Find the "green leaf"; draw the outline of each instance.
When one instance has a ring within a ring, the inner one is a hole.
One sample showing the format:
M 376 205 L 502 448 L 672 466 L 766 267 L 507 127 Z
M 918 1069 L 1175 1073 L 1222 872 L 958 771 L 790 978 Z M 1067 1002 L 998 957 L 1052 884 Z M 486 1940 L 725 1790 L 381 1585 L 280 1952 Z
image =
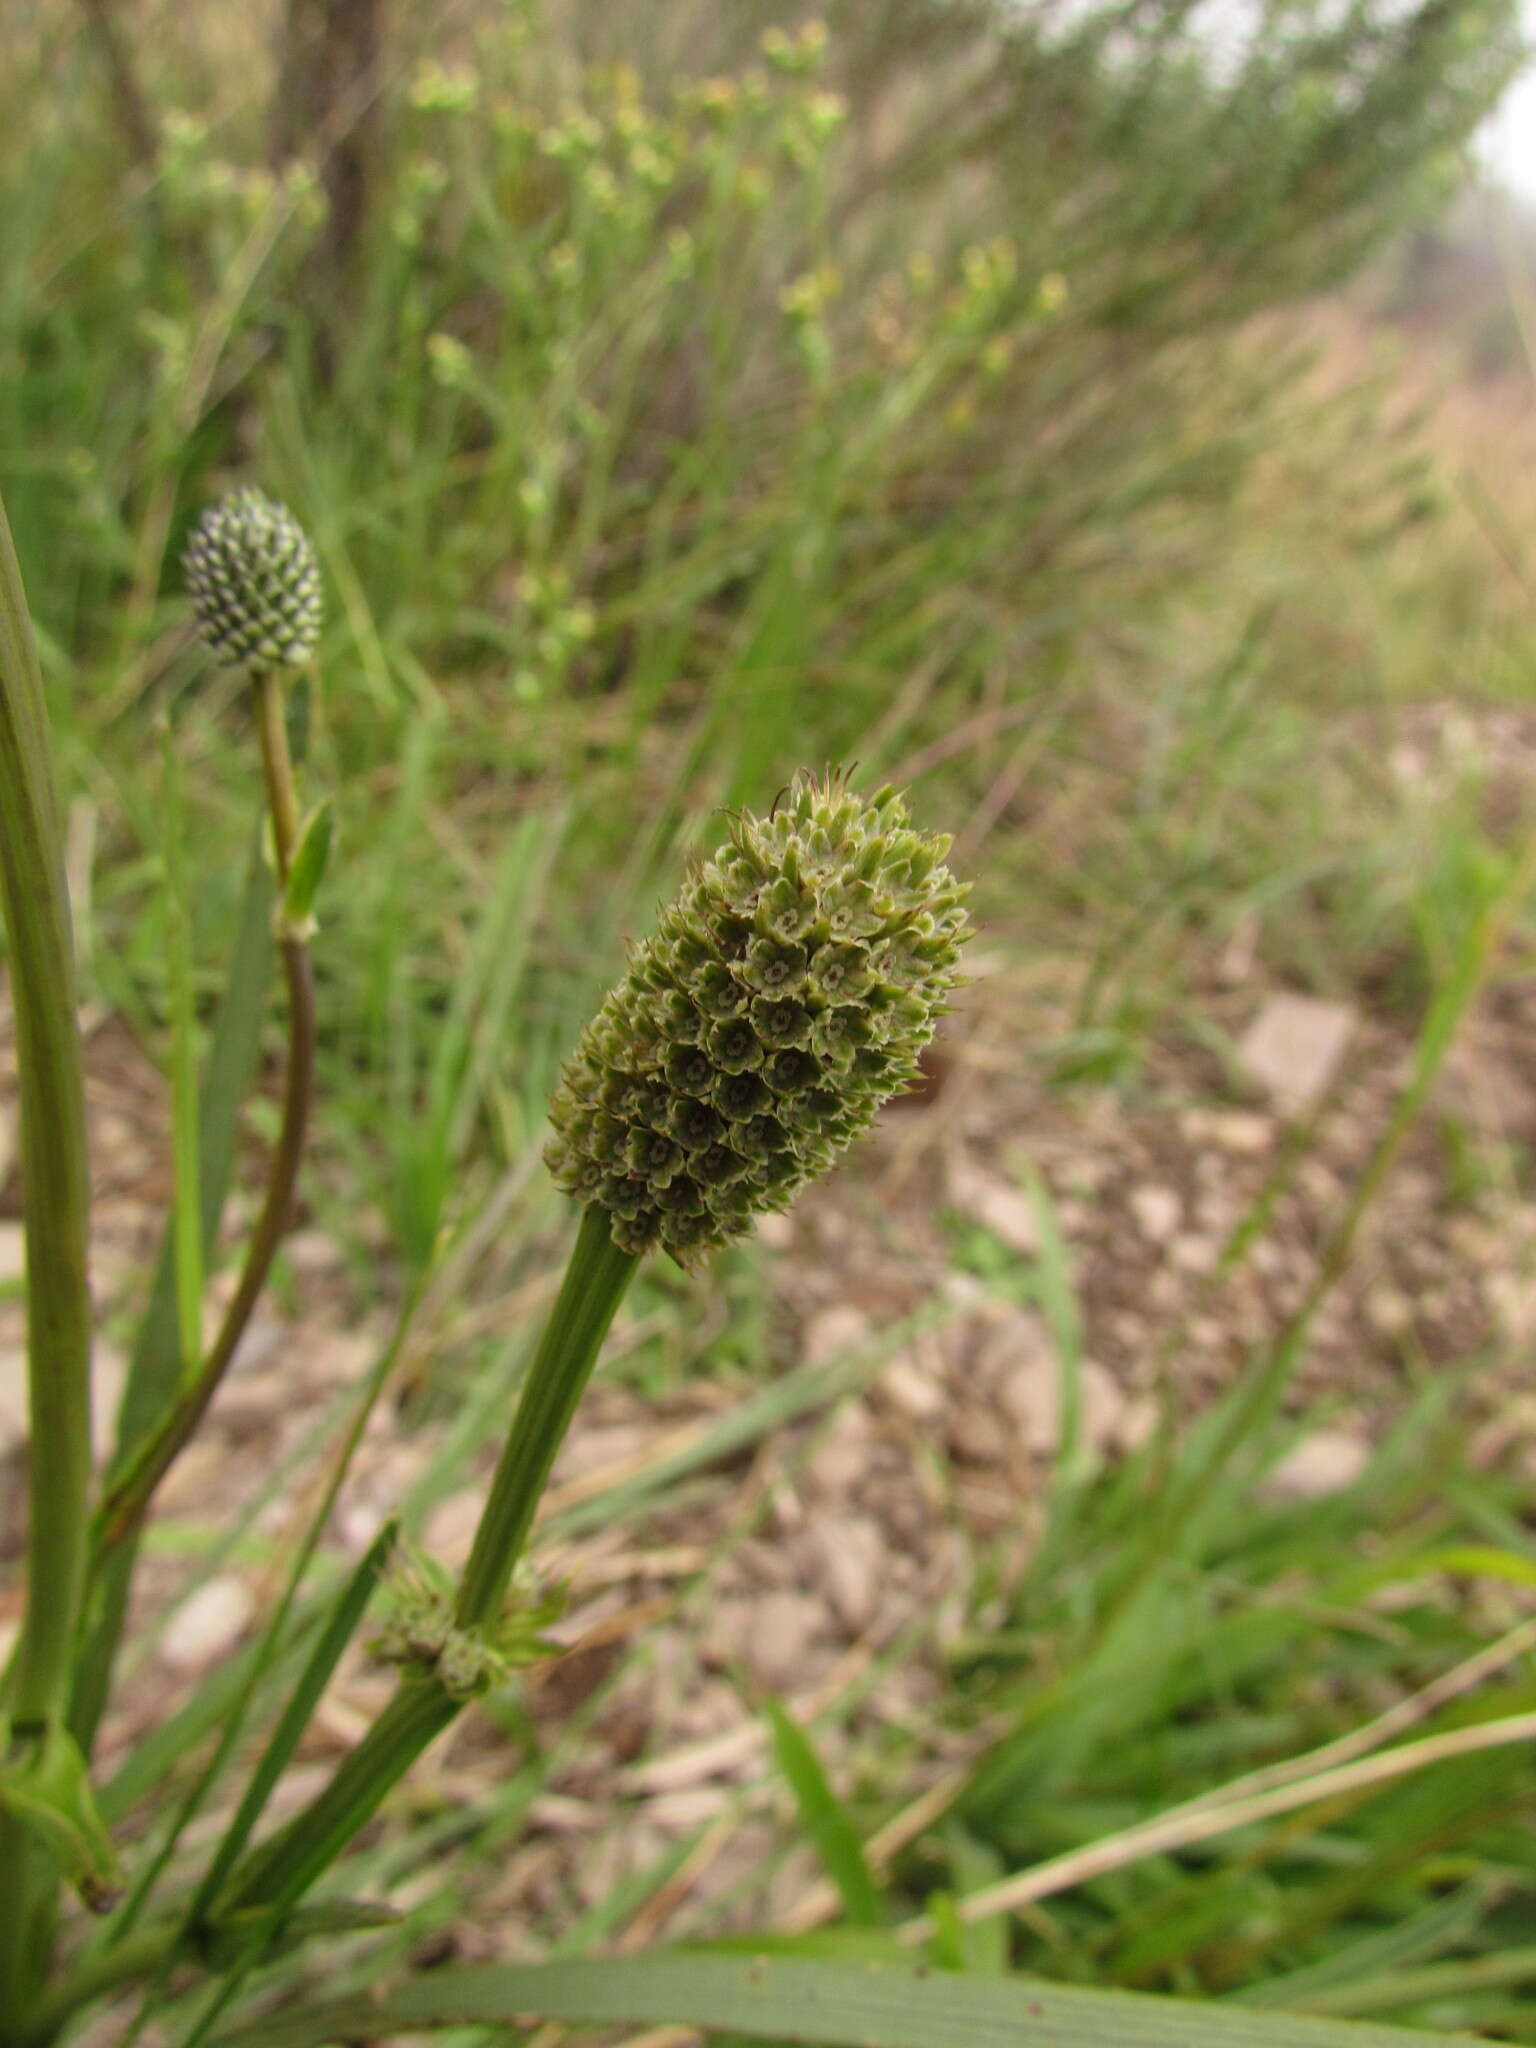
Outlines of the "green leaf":
M 928 1953 L 935 1966 L 946 1971 L 965 1973 L 964 1925 L 960 1920 L 953 1894 L 946 1891 L 936 1891 L 928 1894 L 927 1911 L 933 1929 L 928 1946 Z
M 1415 1569 L 1421 1573 L 1441 1572 L 1473 1577 L 1492 1577 L 1527 1587 L 1536 1586 L 1536 1562 L 1516 1552 L 1493 1545 L 1469 1544 L 1445 1546 L 1425 1552 L 1415 1562 Z
M 360 1621 L 396 1539 L 399 1525 L 392 1518 L 384 1525 L 342 1589 L 261 1758 L 188 1913 L 189 1926 L 199 1923 L 209 1911 L 222 1883 L 235 1866 L 276 1785 L 295 1752 L 319 1700 Z
M 0 1805 L 48 1848 L 89 1909 L 108 1912 L 121 1894 L 115 1851 L 97 1811 L 83 1754 L 74 1739 L 59 1725 L 49 1729 L 29 1756 L 0 1772 Z
M 1416 2031 L 1057 1985 L 1031 1979 L 966 1978 L 949 1974 L 778 1958 L 661 1953 L 643 1957 L 432 1971 L 381 1996 L 366 1992 L 279 2014 L 218 2036 L 213 2048 L 325 2048 L 339 2040 L 528 2019 L 627 2025 L 680 2024 L 781 2043 L 791 2040 L 821 2048 L 1422 2048 L 1445 2037 Z
M 951 1816 L 942 1830 L 942 1841 L 948 1854 L 954 1891 L 948 1896 L 953 1918 L 947 1933 L 956 1959 L 954 1967 L 966 1973 L 1007 1975 L 1009 1967 L 1010 1926 L 1006 1916 L 989 1917 L 974 1923 L 962 1922 L 953 1900 L 1001 1881 L 1007 1870 L 998 1854 Z M 929 1900 L 930 1913 L 942 1927 L 942 1908 L 939 1902 L 946 1895 L 938 1894 Z
M 398 1910 L 378 1901 L 338 1899 L 298 1907 L 283 1920 L 281 1928 L 274 1933 L 270 1914 L 264 1909 L 248 1909 L 236 1914 L 220 1926 L 219 1937 L 211 1951 L 221 1967 L 225 1966 L 227 1948 L 240 1949 L 271 1934 L 270 1956 L 283 1956 L 313 1937 L 373 1930 L 399 1924 L 403 1916 Z
M 325 799 L 307 819 L 291 863 L 282 908 L 282 925 L 286 931 L 307 936 L 313 932 L 313 905 L 328 864 L 333 836 L 334 808 L 330 799 Z
M 14 1039 L 19 1054 L 18 1115 L 27 1270 L 28 1532 L 25 1605 L 15 1649 L 0 1678 L 0 1696 L 28 1735 L 53 1727 L 68 1703 L 88 1565 L 89 1533 L 92 1307 L 88 1275 L 90 1173 L 71 919 L 42 682 L 28 606 L 4 508 L 0 502 L 0 893 Z M 34 1973 L 33 1880 L 38 1874 L 13 1803 L 0 1828 L 0 2008 L 13 2004 Z
M 810 1741 L 777 1700 L 769 1698 L 767 1705 L 779 1766 L 793 1791 L 802 1821 L 831 1880 L 841 1896 L 849 1919 L 859 1926 L 878 1926 L 883 1917 L 879 1895 L 865 1858 L 857 1830 L 833 1792 Z

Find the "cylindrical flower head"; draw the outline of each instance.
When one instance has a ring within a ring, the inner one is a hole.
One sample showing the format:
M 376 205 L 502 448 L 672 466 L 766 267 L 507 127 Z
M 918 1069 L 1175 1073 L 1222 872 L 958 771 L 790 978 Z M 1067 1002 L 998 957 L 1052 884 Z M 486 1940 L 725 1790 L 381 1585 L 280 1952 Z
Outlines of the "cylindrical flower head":
M 323 615 L 319 564 L 309 537 L 287 509 L 253 487 L 242 487 L 208 510 L 195 528 L 182 558 L 186 583 L 204 639 L 218 656 L 256 671 L 298 665 L 314 652 Z
M 581 1037 L 552 1104 L 547 1164 L 563 1191 L 606 1210 L 617 1246 L 639 1254 L 660 1245 L 683 1261 L 743 1234 L 759 1212 L 781 1209 L 868 1127 L 882 1103 L 910 1083 L 958 976 L 959 948 L 968 934 L 962 887 L 942 863 L 950 841 L 911 829 L 902 797 L 888 787 L 866 799 L 850 793 L 842 780 L 800 775 L 769 817 L 738 816 L 727 843 L 667 910 Z

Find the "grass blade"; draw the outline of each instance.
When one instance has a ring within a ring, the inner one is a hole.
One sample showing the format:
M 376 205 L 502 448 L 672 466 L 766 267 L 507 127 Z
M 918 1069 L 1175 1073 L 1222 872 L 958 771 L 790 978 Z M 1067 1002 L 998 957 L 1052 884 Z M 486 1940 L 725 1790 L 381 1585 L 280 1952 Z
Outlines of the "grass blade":
M 401 1304 L 393 1333 L 360 1387 L 348 1425 L 288 1567 L 284 1586 L 260 1639 L 254 1644 L 242 1685 L 224 1711 L 218 1742 L 186 1795 L 154 1857 L 150 1859 L 117 1918 L 118 1939 L 132 1925 L 231 1754 L 257 1688 L 282 1653 L 284 1633 L 367 1424 L 410 1335 L 427 1276 L 422 1276 Z M 311 1683 L 322 1687 L 345 1646 L 346 1637 L 335 1640 L 342 1619 L 354 1625 L 371 1589 L 378 1569 L 369 1572 L 366 1559 L 337 1610 L 324 1625 L 321 1642 L 312 1655 L 299 1682 L 297 1698 L 304 1698 Z M 274 1745 L 287 1740 L 292 1703 L 280 1722 Z M 387 1548 L 397 1526 L 393 1521 L 373 1546 Z M 212 1887 L 204 1881 L 193 1910 L 199 1912 Z M 254 1825 L 271 1785 L 262 1794 L 249 1820 Z M 279 1774 L 288 1757 L 282 1754 L 277 1767 Z
M 321 2048 L 339 2039 L 380 2037 L 388 2032 L 514 2022 L 534 2014 L 549 2020 L 636 2024 L 672 2022 L 754 2038 L 847 2048 L 1179 2048 L 1420 2048 L 1439 2037 L 1421 2032 L 1062 1986 L 1029 1979 L 969 1978 L 766 1956 L 734 1957 L 662 1953 L 642 1958 L 434 1971 L 379 1998 L 367 1993 L 277 2015 L 219 2036 L 214 2048 Z
M 778 1763 L 794 1795 L 800 1816 L 829 1876 L 838 1889 L 850 1920 L 858 1926 L 878 1926 L 883 1918 L 880 1899 L 856 1828 L 833 1792 L 818 1757 L 808 1738 L 777 1700 L 769 1699 L 767 1706 Z
M 252 1776 L 235 1814 L 188 1912 L 194 1924 L 206 1914 L 223 1882 L 238 1860 L 276 1785 L 293 1756 L 321 1696 L 364 1613 L 398 1534 L 398 1523 L 388 1520 L 342 1589 Z

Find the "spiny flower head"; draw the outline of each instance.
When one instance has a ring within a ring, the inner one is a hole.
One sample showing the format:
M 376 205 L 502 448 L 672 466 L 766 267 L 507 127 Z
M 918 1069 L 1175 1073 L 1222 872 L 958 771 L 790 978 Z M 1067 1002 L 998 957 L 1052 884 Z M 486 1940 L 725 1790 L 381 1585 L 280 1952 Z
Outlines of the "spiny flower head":
M 218 656 L 256 671 L 298 665 L 314 653 L 323 612 L 319 565 L 310 538 L 286 508 L 253 487 L 241 487 L 207 510 L 195 529 L 182 558 L 186 583 L 204 639 Z
M 958 977 L 959 948 L 968 934 L 962 887 L 942 863 L 950 841 L 912 829 L 903 799 L 889 786 L 867 798 L 852 794 L 843 778 L 800 775 L 767 818 L 737 816 L 727 842 L 668 909 L 581 1037 L 552 1104 L 547 1164 L 562 1190 L 607 1212 L 615 1243 L 637 1254 L 661 1245 L 682 1262 L 741 1235 L 761 1211 L 782 1209 L 868 1127 L 883 1102 L 910 1083 Z

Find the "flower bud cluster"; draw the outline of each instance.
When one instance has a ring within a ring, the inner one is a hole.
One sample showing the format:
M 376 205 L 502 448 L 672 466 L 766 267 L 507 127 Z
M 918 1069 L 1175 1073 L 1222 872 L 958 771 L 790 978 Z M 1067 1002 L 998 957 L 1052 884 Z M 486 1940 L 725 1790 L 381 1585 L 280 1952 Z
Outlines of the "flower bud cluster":
M 902 798 L 889 788 L 862 799 L 838 779 L 801 775 L 768 818 L 737 817 L 727 843 L 668 910 L 582 1036 L 552 1105 L 548 1165 L 562 1190 L 607 1212 L 615 1243 L 638 1254 L 659 1245 L 683 1261 L 743 1234 L 759 1212 L 782 1208 L 867 1128 L 882 1103 L 910 1083 L 958 977 L 959 949 L 968 931 L 961 887 L 943 864 L 949 840 L 912 830 Z
M 318 562 L 310 538 L 288 510 L 253 487 L 242 487 L 204 513 L 182 556 L 186 584 L 204 639 L 221 658 L 256 671 L 299 665 L 315 651 L 322 617 L 322 589 Z

